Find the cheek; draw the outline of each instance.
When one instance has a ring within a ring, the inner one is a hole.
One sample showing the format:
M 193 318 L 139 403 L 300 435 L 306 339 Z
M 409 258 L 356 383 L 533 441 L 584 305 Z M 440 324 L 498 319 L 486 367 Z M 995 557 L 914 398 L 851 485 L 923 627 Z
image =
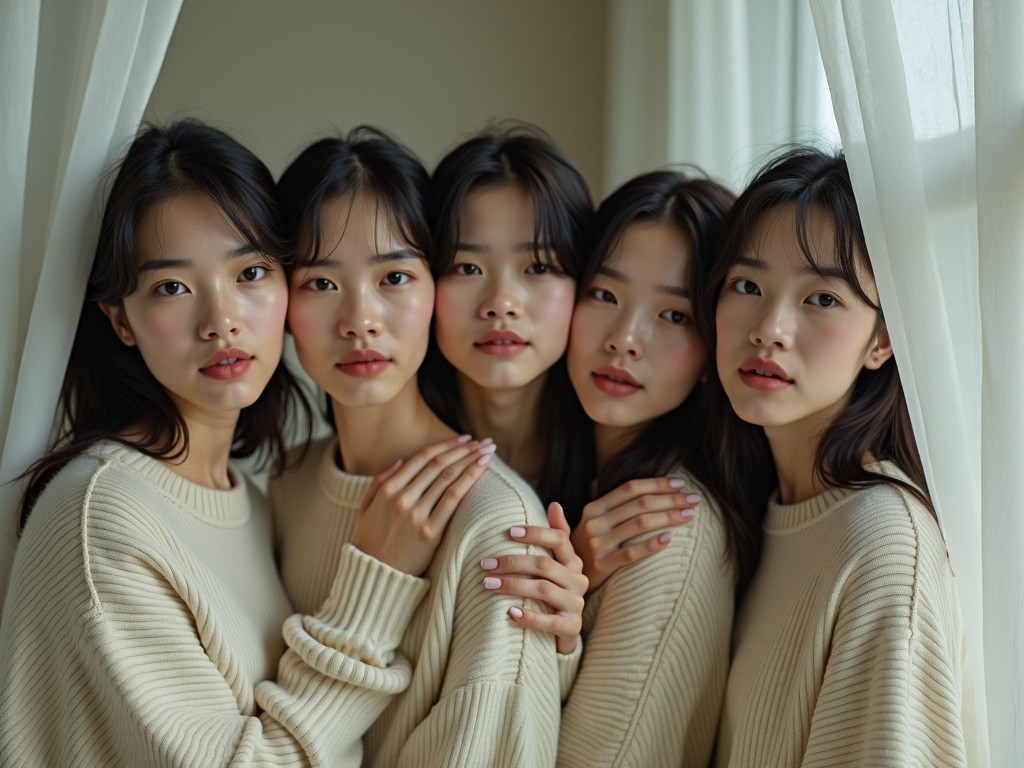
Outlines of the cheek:
M 568 346 L 568 365 L 572 377 L 583 376 L 589 373 L 588 359 L 603 348 L 603 340 L 605 336 L 599 316 L 584 304 L 576 308 L 572 315 Z
M 722 297 L 716 309 L 715 319 L 716 333 L 720 345 L 723 341 L 733 341 L 739 336 L 745 336 L 746 325 L 743 320 L 742 312 L 727 298 Z
M 530 295 L 530 313 L 534 321 L 543 324 L 544 328 L 553 333 L 568 335 L 573 316 L 575 293 L 575 283 L 561 278 L 557 284 L 535 292 Z
M 293 293 L 287 307 L 287 325 L 293 336 L 297 347 L 302 348 L 322 343 L 327 339 L 330 325 L 328 321 L 329 313 L 322 308 L 318 312 L 315 302 L 299 293 Z
M 686 398 L 695 383 L 704 372 L 708 362 L 708 350 L 698 337 L 694 330 L 686 334 L 686 339 L 682 341 L 677 340 L 665 346 L 663 351 L 658 353 L 653 368 L 654 375 L 669 384 L 671 389 L 679 393 L 679 403 Z
M 464 288 L 453 285 L 451 281 L 442 280 L 437 284 L 434 305 L 434 319 L 436 332 L 439 339 L 457 336 L 460 330 L 468 328 L 467 323 L 472 313 L 469 307 L 471 303 L 470 291 Z

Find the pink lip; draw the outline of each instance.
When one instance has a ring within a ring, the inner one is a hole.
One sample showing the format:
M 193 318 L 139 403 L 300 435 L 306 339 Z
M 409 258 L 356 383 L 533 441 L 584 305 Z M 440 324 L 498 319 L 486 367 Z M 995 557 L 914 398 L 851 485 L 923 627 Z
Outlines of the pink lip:
M 516 333 L 506 329 L 489 331 L 482 336 L 473 344 L 477 349 L 487 354 L 503 356 L 517 354 L 525 350 L 529 345 Z
M 789 378 L 786 370 L 773 361 L 761 358 L 753 358 L 746 361 L 740 366 L 739 373 L 742 381 L 748 386 L 759 391 L 772 392 L 782 390 L 793 384 L 793 380 Z
M 593 371 L 591 375 L 595 385 L 599 390 L 611 396 L 620 397 L 628 397 L 644 388 L 629 371 L 617 366 L 604 366 Z
M 202 374 L 215 380 L 226 381 L 236 379 L 244 375 L 250 369 L 252 357 L 248 352 L 235 348 L 218 351 L 205 363 L 199 369 Z
M 335 367 L 347 375 L 358 377 L 365 377 L 374 376 L 385 370 L 390 363 L 389 358 L 373 348 L 365 350 L 354 350 L 344 355 Z

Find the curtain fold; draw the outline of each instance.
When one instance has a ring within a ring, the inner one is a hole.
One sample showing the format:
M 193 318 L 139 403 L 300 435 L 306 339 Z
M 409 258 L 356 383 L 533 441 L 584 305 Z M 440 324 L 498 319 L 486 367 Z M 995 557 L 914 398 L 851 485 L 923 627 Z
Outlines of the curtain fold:
M 0 224 L 5 235 L 0 244 L 0 257 L 13 277 L 0 286 L 0 353 L 4 365 L 0 384 L 0 433 L 4 434 L 0 466 L 0 595 L 4 595 L 17 533 L 17 508 L 24 485 L 12 481 L 46 450 L 60 388 L 83 296 L 98 230 L 102 176 L 134 135 L 157 77 L 182 0 L 94 0 L 71 4 L 47 0 L 28 0 L 0 5 L 0 129 Z
M 1024 496 L 1024 395 L 1019 384 L 1024 346 L 1024 313 L 1010 292 L 1024 276 L 1024 5 L 990 0 L 811 0 L 812 12 L 880 292 L 931 489 L 956 575 L 968 639 L 975 700 L 967 713 L 974 765 L 1014 765 L 1024 750 L 1024 654 L 1019 644 L 1024 632 L 1024 519 L 1018 511 Z

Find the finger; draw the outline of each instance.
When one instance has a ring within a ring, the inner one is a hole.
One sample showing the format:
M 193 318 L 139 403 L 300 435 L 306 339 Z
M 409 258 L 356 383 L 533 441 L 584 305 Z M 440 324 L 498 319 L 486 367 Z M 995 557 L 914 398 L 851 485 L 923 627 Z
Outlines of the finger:
M 672 531 L 664 531 L 639 542 L 615 550 L 600 559 L 597 567 L 602 571 L 609 574 L 622 567 L 642 560 L 664 550 L 672 540 Z
M 545 556 L 534 558 L 530 556 L 511 556 L 495 557 L 485 557 L 480 564 L 489 577 L 496 578 L 509 589 L 515 590 L 517 580 L 524 583 L 549 582 L 557 589 L 564 590 L 581 598 L 585 595 L 589 585 L 587 577 L 579 570 L 571 569 Z M 485 582 L 485 587 L 494 588 L 501 585 L 497 582 Z M 520 596 L 536 596 L 534 591 Z M 512 594 L 521 594 L 513 590 Z
M 556 636 L 575 640 L 580 634 L 581 622 L 578 617 L 538 612 L 519 606 L 512 606 L 508 612 L 513 621 L 522 626 L 534 628 Z M 568 648 L 563 652 L 570 652 L 572 648 Z
M 609 531 L 616 527 L 635 519 L 659 520 L 663 518 L 651 518 L 645 517 L 654 513 L 677 512 L 687 509 L 692 510 L 702 499 L 701 494 L 676 492 L 671 494 L 648 494 L 632 500 L 608 512 L 601 520 L 605 531 Z M 642 529 L 650 531 L 654 530 L 659 526 L 655 526 Z
M 547 511 L 548 521 L 551 529 L 563 531 L 567 536 L 571 533 L 571 529 L 566 519 L 563 507 L 559 502 L 551 502 L 548 506 Z
M 466 439 L 464 435 L 451 440 L 429 446 L 405 461 L 404 466 L 383 486 L 390 495 L 402 494 L 417 501 L 437 476 L 449 470 L 453 464 L 457 463 L 477 450 L 482 443 Z
M 462 495 L 457 495 L 456 504 L 480 475 L 496 451 L 496 446 L 491 443 L 477 448 L 435 474 L 436 468 L 426 467 L 420 474 L 420 479 L 429 479 L 434 474 L 429 486 L 422 491 L 422 503 L 432 510 L 454 487 L 456 495 L 460 490 Z M 462 482 L 467 474 L 473 478 L 468 484 Z
M 540 526 L 515 526 L 510 529 L 510 536 L 520 542 L 544 547 L 550 550 L 556 561 L 579 572 L 582 572 L 582 562 L 575 552 L 567 531 Z M 557 506 L 560 514 L 562 508 L 554 502 L 551 506 Z
M 484 580 L 484 586 L 488 591 L 538 601 L 556 612 L 563 611 L 569 614 L 582 613 L 584 603 L 582 595 L 542 578 L 530 579 L 505 576 L 500 577 L 488 575 Z
M 403 461 L 399 459 L 390 467 L 374 477 L 359 507 L 359 512 L 361 513 L 366 511 L 382 484 L 396 473 L 402 465 Z
M 439 477 L 420 501 L 427 509 L 427 522 L 423 525 L 428 536 L 438 535 L 444 530 L 454 513 L 466 495 L 486 469 L 493 455 L 493 451 L 481 453 L 476 453 L 467 458 L 459 465 L 454 481 Z
M 596 501 L 600 503 L 600 507 L 605 513 L 632 500 L 645 495 L 668 494 L 676 493 L 685 486 L 686 482 L 680 478 L 658 477 L 656 478 L 643 478 L 631 480 L 623 483 Z

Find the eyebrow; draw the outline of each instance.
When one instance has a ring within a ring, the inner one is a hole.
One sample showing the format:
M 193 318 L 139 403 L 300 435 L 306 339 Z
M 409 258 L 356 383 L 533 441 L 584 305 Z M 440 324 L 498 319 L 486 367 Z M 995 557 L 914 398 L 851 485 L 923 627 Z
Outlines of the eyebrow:
M 514 246 L 514 250 L 522 252 L 547 251 L 555 251 L 554 243 L 549 241 L 542 241 L 535 243 L 532 241 L 525 241 Z M 481 244 L 461 241 L 456 244 L 455 249 L 457 251 L 473 253 L 483 253 L 487 252 L 491 249 Z
M 816 267 L 806 263 L 797 270 L 802 274 L 840 281 L 848 284 L 849 282 L 845 274 L 839 269 L 835 267 Z M 735 265 L 745 266 L 749 268 L 764 272 L 770 271 L 768 264 L 763 260 L 754 256 L 738 256 L 734 262 Z
M 692 294 L 689 288 L 684 286 L 675 286 L 660 284 L 655 289 L 660 293 L 686 299 L 692 299 Z M 598 273 L 606 276 L 625 284 L 629 284 L 633 281 L 625 274 L 608 266 L 603 266 L 598 269 Z
M 377 264 L 386 263 L 394 261 L 421 260 L 426 259 L 423 255 L 409 248 L 400 248 L 387 252 L 373 255 L 370 259 L 370 263 Z
M 154 258 L 145 260 L 138 268 L 139 273 L 152 272 L 164 269 L 175 269 L 189 266 L 193 264 L 193 260 L 185 259 L 163 258 Z M 251 244 L 245 244 L 223 255 L 226 260 L 248 255 L 256 252 L 256 250 Z

